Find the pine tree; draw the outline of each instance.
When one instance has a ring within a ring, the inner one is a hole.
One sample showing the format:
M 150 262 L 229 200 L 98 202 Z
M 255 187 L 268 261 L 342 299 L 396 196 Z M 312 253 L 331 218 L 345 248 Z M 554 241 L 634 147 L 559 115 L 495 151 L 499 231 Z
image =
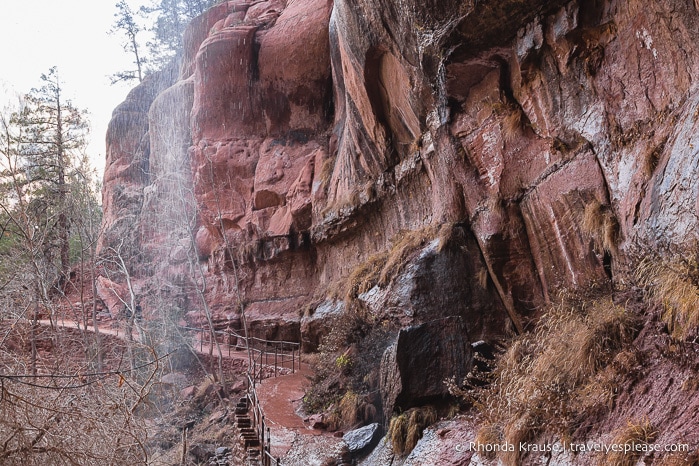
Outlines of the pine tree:
M 138 40 L 139 33 L 143 30 L 138 23 L 135 14 L 125 0 L 122 0 L 116 4 L 117 11 L 114 15 L 116 20 L 112 28 L 108 33 L 113 34 L 122 33 L 125 37 L 125 41 L 122 45 L 125 51 L 133 55 L 134 59 L 135 70 L 122 71 L 114 74 L 111 77 L 112 84 L 121 81 L 128 81 L 137 79 L 141 82 L 146 71 L 145 66 L 148 60 L 143 55 Z
M 22 108 L 11 116 L 10 122 L 16 129 L 16 151 L 20 161 L 17 169 L 21 170 L 22 195 L 27 210 L 23 214 L 33 219 L 36 229 L 45 230 L 43 250 L 47 264 L 55 264 L 59 285 L 64 285 L 69 277 L 70 261 L 70 232 L 72 217 L 69 200 L 71 189 L 69 181 L 84 152 L 88 127 L 84 112 L 78 109 L 65 99 L 56 67 L 40 77 L 44 85 L 25 95 Z
M 152 29 L 154 39 L 149 45 L 153 61 L 161 67 L 167 64 L 182 48 L 182 41 L 185 29 L 190 20 L 203 13 L 211 6 L 221 1 L 219 0 L 155 0 L 150 7 L 142 7 L 141 12 L 145 15 L 155 15 L 155 23 Z

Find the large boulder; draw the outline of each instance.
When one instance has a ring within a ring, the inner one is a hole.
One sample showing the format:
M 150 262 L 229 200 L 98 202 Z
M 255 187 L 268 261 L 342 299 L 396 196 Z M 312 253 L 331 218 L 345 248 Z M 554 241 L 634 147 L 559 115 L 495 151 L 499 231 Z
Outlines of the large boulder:
M 394 342 L 385 352 L 382 358 L 380 370 L 380 388 L 385 420 L 389 420 L 394 410 L 398 409 L 405 410 L 429 401 L 434 398 L 449 395 L 445 380 L 453 378 L 460 382 L 468 373 L 472 365 L 472 357 L 473 353 L 463 321 L 460 317 L 455 316 L 432 321 L 416 326 L 402 329 Z
M 387 274 L 393 278 L 380 283 L 357 297 L 376 316 L 387 317 L 405 327 L 450 316 L 461 316 L 467 324 L 468 335 L 475 340 L 483 339 L 490 340 L 504 337 L 511 322 L 500 299 L 492 299 L 497 294 L 488 276 L 487 266 L 478 252 L 478 245 L 472 233 L 465 226 L 445 225 L 438 232 L 434 230 L 426 234 L 422 242 L 414 251 L 402 252 L 400 246 L 390 251 L 388 261 L 397 255 L 406 255 L 405 261 L 397 263 Z
M 343 434 L 343 440 L 348 446 L 349 451 L 352 453 L 360 452 L 370 446 L 374 440 L 379 429 L 379 423 L 373 423 Z

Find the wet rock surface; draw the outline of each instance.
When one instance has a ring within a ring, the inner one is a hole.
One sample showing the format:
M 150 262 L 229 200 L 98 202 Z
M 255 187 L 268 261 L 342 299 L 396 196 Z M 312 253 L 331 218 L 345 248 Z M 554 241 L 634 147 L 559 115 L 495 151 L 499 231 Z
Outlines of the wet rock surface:
M 170 259 L 167 267 L 149 269 L 144 258 L 131 260 L 144 276 L 155 274 L 186 286 L 188 262 L 209 261 L 207 295 L 217 322 L 238 314 L 231 258 L 235 258 L 243 299 L 256 309 L 254 319 L 267 320 L 256 332 L 297 336 L 300 311 L 317 291 L 341 279 L 374 253 L 387 250 L 400 232 L 448 222 L 464 224 L 473 238 L 457 259 L 481 266 L 466 268 L 452 261 L 430 269 L 427 262 L 409 273 L 438 272 L 472 284 L 474 275 L 486 273 L 487 289 L 470 300 L 497 303 L 520 331 L 534 310 L 564 288 L 603 284 L 624 274 L 631 246 L 659 241 L 685 242 L 695 234 L 698 194 L 691 72 L 698 65 L 692 39 L 696 34 L 696 10 L 681 1 L 641 8 L 639 3 L 509 2 L 431 7 L 413 2 L 399 13 L 388 4 L 315 1 L 254 4 L 226 1 L 191 23 L 178 78 L 176 65 L 141 84 L 115 112 L 109 135 L 104 189 L 105 231 L 100 250 L 116 247 L 124 236 L 130 247 L 159 258 L 165 243 Z M 616 232 L 613 254 L 605 254 L 595 245 L 604 232 L 582 232 L 585 207 L 597 202 L 614 215 Z M 425 309 L 425 318 L 440 303 L 398 301 L 395 307 Z M 161 299 L 193 301 L 190 290 L 175 295 L 160 289 Z M 496 320 L 475 325 L 482 334 L 502 323 Z M 173 220 L 182 205 L 195 222 Z M 176 186 L 189 186 L 182 200 L 173 195 Z
M 371 445 L 375 438 L 379 427 L 379 423 L 373 423 L 366 426 L 351 431 L 344 434 L 342 438 L 347 445 L 350 453 L 358 453 L 367 448 Z
M 396 262 L 396 273 L 357 297 L 371 312 L 400 326 L 417 326 L 441 317 L 459 316 L 461 341 L 431 362 L 418 356 L 439 345 L 429 333 L 404 333 L 402 350 L 386 360 L 384 405 L 408 407 L 418 398 L 445 393 L 442 383 L 428 374 L 462 374 L 470 360 L 469 340 L 491 339 L 530 328 L 542 306 L 566 290 L 594 287 L 609 291 L 627 283 L 637 262 L 651 251 L 669 245 L 685 253 L 697 239 L 699 184 L 696 75 L 699 71 L 699 15 L 693 2 L 523 1 L 456 2 L 310 1 L 224 2 L 194 21 L 187 34 L 182 62 L 143 81 L 115 111 L 107 137 L 107 159 L 103 195 L 105 233 L 99 246 L 101 253 L 120 252 L 135 277 L 146 315 L 165 309 L 183 310 L 190 325 L 203 325 L 209 310 L 215 327 L 241 327 L 240 303 L 245 307 L 252 335 L 304 342 L 305 349 L 315 349 L 329 330 L 323 323 L 339 314 L 324 294 L 378 254 L 390 252 L 408 233 L 446 224 L 462 231 L 445 249 L 428 237 L 412 256 Z M 118 302 L 104 281 L 100 294 L 111 312 Z M 204 281 L 205 310 L 197 291 Z M 410 375 L 411 364 L 428 376 Z
M 385 419 L 390 419 L 394 411 L 401 412 L 419 404 L 449 394 L 444 381 L 453 377 L 457 380 L 462 380 L 470 370 L 472 355 L 472 349 L 463 324 L 459 317 L 451 317 L 432 321 L 418 326 L 401 329 L 395 342 L 387 349 L 382 358 L 380 372 L 380 387 Z

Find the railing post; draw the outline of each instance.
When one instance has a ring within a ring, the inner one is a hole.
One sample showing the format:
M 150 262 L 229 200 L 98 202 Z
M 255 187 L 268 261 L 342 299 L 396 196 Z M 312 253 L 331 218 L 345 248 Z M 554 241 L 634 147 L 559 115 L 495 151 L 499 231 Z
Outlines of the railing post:
M 272 458 L 271 453 L 271 432 L 269 427 L 267 427 L 267 451 L 268 455 L 265 456 L 269 456 L 267 457 Z
M 261 418 L 261 422 L 259 434 L 258 433 L 258 438 L 261 440 L 262 452 L 264 455 L 265 447 L 265 433 L 264 435 L 265 430 L 265 426 L 264 415 L 262 415 Z
M 278 357 L 277 359 L 278 352 L 278 348 L 276 344 L 275 346 L 274 365 L 275 366 L 274 373 L 275 378 L 277 377 Z

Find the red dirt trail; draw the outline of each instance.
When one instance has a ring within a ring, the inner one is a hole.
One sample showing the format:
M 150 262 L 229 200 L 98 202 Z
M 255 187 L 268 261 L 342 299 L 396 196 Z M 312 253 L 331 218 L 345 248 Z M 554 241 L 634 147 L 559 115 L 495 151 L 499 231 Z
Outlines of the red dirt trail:
M 271 448 L 273 456 L 278 457 L 284 456 L 289 450 L 298 435 L 310 435 L 315 436 L 327 434 L 323 432 L 309 428 L 297 412 L 304 394 L 304 389 L 312 372 L 307 364 L 301 362 L 301 366 L 295 373 L 264 379 L 256 387 L 257 395 L 261 403 L 272 438 Z M 125 340 L 126 336 L 124 329 L 107 326 L 98 326 L 99 332 L 117 337 Z M 89 325 L 85 328 L 81 323 L 67 320 L 62 320 L 56 323 L 61 327 L 81 329 L 94 332 L 95 328 Z M 225 359 L 233 359 L 248 360 L 247 351 L 229 351 L 225 350 L 221 352 Z M 201 354 L 209 354 L 210 349 L 207 344 L 192 344 L 194 351 Z M 51 326 L 51 320 L 39 320 L 40 325 Z M 136 341 L 138 332 L 134 330 L 133 334 Z

